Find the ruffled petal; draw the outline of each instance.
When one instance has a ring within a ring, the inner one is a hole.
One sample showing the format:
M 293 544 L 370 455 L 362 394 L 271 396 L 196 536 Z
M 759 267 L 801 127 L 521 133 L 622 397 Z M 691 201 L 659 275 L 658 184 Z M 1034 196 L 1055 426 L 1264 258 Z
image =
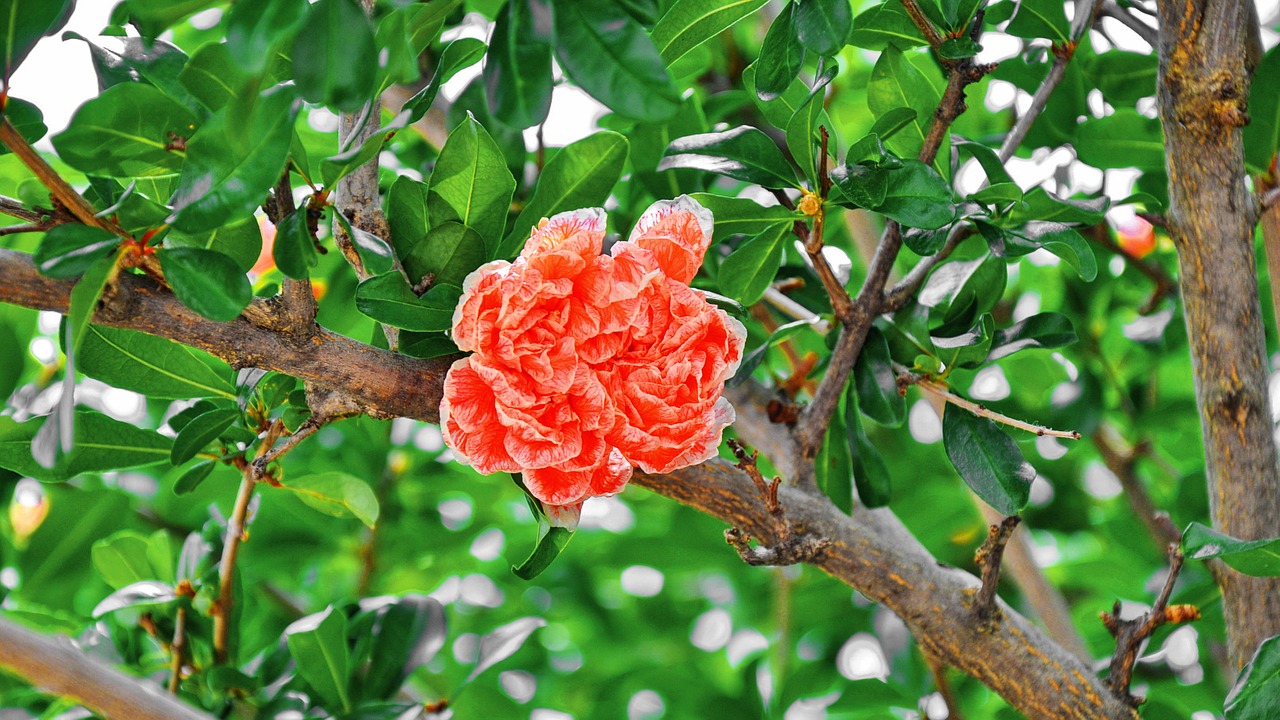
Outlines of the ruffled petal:
M 710 245 L 713 231 L 713 217 L 711 212 L 686 194 L 671 200 L 660 200 L 655 203 L 641 216 L 628 241 L 652 252 L 659 266 L 669 278 L 688 285 L 696 274 Z

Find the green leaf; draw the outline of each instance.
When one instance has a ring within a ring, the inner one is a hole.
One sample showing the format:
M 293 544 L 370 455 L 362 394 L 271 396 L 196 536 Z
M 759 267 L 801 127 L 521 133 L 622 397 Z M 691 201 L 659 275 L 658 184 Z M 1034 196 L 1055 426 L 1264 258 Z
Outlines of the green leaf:
M 1280 49 L 1273 47 L 1263 57 L 1254 73 L 1249 100 L 1249 111 L 1250 123 L 1242 129 L 1246 160 L 1257 172 L 1266 172 L 1280 145 Z
M 278 54 L 270 57 L 265 73 L 250 73 L 242 68 L 224 43 L 208 43 L 197 50 L 185 64 L 178 76 L 180 86 L 212 113 L 234 102 L 239 103 L 257 96 L 258 92 L 288 77 L 288 58 Z
M 797 32 L 800 40 L 808 49 L 824 57 L 833 56 L 844 47 L 852 29 L 853 17 L 849 0 L 797 0 L 796 19 Z
M 73 0 L 7 0 L 0 4 L 0 26 L 4 31 L 0 36 L 0 53 L 3 57 L 3 83 L 6 92 L 10 90 L 10 77 L 41 38 L 54 32 L 67 21 L 74 6 Z
M 358 309 L 366 315 L 380 322 L 405 329 L 422 332 L 442 331 L 451 328 L 454 310 L 461 295 L 461 287 L 446 285 L 434 285 L 419 298 L 398 271 L 393 271 L 364 280 L 356 289 L 355 301 Z
M 549 526 L 543 520 L 540 524 L 540 533 L 535 547 L 531 554 L 519 566 L 512 566 L 511 570 L 518 577 L 524 580 L 531 580 L 545 571 L 564 549 L 573 536 L 574 531 L 564 527 Z
M 1203 560 L 1219 557 L 1232 568 L 1247 575 L 1262 577 L 1280 577 L 1280 538 L 1272 538 L 1252 540 L 1241 540 L 1194 521 L 1183 531 L 1182 546 L 1188 558 Z
M 993 252 L 1002 257 L 1019 257 L 1042 247 L 1063 259 L 1076 270 L 1083 280 L 1092 281 L 1097 275 L 1096 257 L 1086 241 L 1077 230 L 1064 224 L 1037 221 L 1029 222 L 1021 228 L 998 228 L 980 220 L 975 223 L 988 242 Z
M 862 424 L 861 414 L 867 412 L 860 408 L 857 394 L 851 386 L 846 397 L 845 421 L 850 449 L 850 460 L 857 497 L 865 507 L 872 508 L 887 506 L 892 498 L 892 480 L 884 458 L 867 436 Z
M 950 223 L 953 218 L 952 202 L 953 194 L 949 183 L 938 175 L 928 166 L 916 160 L 904 160 L 901 168 L 889 172 L 884 200 L 876 209 L 883 214 L 907 227 L 927 229 L 937 229 Z
M 947 38 L 940 46 L 938 51 L 939 57 L 951 60 L 956 60 L 973 57 L 982 51 L 982 46 L 968 36 L 956 38 Z
M 184 152 L 169 149 L 174 137 L 190 137 L 196 126 L 196 118 L 192 113 L 158 88 L 144 83 L 128 83 L 110 87 L 78 109 L 65 130 L 51 139 L 60 158 L 70 166 L 88 173 L 118 177 L 164 177 L 176 175 L 183 166 Z
M 812 92 L 802 105 L 792 116 L 785 128 L 786 143 L 796 163 L 800 165 L 812 186 L 817 186 L 818 156 L 821 144 L 819 126 L 830 126 L 830 119 L 824 121 L 825 113 L 823 102 L 826 95 L 826 87 L 834 79 L 837 69 L 833 66 L 821 77 L 815 80 Z
M 432 228 L 423 242 L 419 243 L 410 255 L 404 258 L 403 263 L 410 277 L 417 279 L 432 274 L 436 283 L 461 287 L 468 274 L 485 262 L 488 256 L 484 239 L 469 227 L 456 222 L 446 222 Z
M 71 278 L 83 275 L 88 268 L 113 250 L 120 242 L 120 238 L 102 229 L 77 223 L 65 223 L 54 227 L 45 233 L 32 258 L 39 272 L 45 276 L 57 278 Z
M 910 126 L 916 120 L 916 111 L 907 107 L 899 107 L 877 117 L 871 129 L 871 134 L 876 136 L 881 141 L 887 140 L 900 131 Z M 883 148 L 879 147 L 879 153 L 883 155 Z M 849 157 L 849 161 L 854 162 L 855 158 Z
M 844 416 L 837 411 L 831 418 L 821 447 L 814 461 L 817 484 L 822 491 L 841 512 L 848 513 L 852 511 L 853 497 L 853 471 L 852 467 L 850 439 L 846 430 Z
M 166 604 L 178 598 L 174 588 L 169 584 L 156 581 L 147 580 L 133 583 L 117 590 L 95 606 L 91 613 L 91 617 L 97 618 L 112 612 L 126 608 Z
M 602 0 L 556 0 L 554 16 L 556 43 L 556 55 L 565 74 L 590 95 L 615 112 L 637 121 L 660 122 L 672 117 L 680 107 L 679 97 L 667 67 L 653 42 L 638 23 L 613 3 Z
M 862 48 L 882 52 L 890 46 L 905 50 L 926 45 L 926 41 L 903 7 L 899 0 L 891 0 L 872 6 L 854 18 L 852 32 L 849 39 L 849 44 Z
M 856 207 L 877 210 L 886 200 L 890 170 L 858 164 L 847 164 L 833 169 L 830 174 L 831 179 L 846 199 Z
M 296 108 L 292 94 L 284 87 L 244 100 L 252 103 L 245 115 L 237 100 L 218 112 L 187 142 L 187 157 L 178 186 L 171 201 L 175 214 L 169 221 L 175 228 L 192 233 L 211 230 L 250 215 L 278 180 L 288 157 Z
M 34 144 L 45 136 L 48 128 L 43 121 L 43 113 L 33 104 L 21 99 L 10 97 L 0 115 L 8 119 L 14 126 L 20 136 L 30 144 Z M 0 157 L 13 151 L 7 146 L 0 143 Z
M 467 118 L 454 129 L 440 153 L 430 179 L 427 201 L 429 216 L 434 227 L 453 220 L 471 228 L 480 235 L 489 251 L 496 250 L 504 229 L 516 183 L 507 167 L 501 150 L 476 119 L 469 114 Z
M 145 37 L 154 38 L 167 28 L 212 4 L 214 0 L 128 0 L 126 6 L 131 20 Z
M 69 326 L 70 338 L 70 347 L 63 350 L 69 350 L 72 357 L 77 357 L 87 328 L 96 311 L 98 302 L 106 288 L 118 275 L 120 271 L 117 253 L 98 258 L 84 273 L 71 292 L 66 322 Z
M 796 3 L 788 3 L 773 21 L 762 43 L 755 78 L 755 94 L 763 101 L 773 100 L 783 93 L 797 77 L 803 64 L 804 47 L 800 42 L 797 34 L 795 17 Z
M 1077 155 L 1081 161 L 1101 169 L 1122 168 L 1163 169 L 1165 165 L 1165 150 L 1162 131 L 1159 120 L 1145 117 L 1134 110 L 1121 108 L 1111 115 L 1101 118 L 1093 118 L 1081 123 L 1078 129 Z
M 906 413 L 905 398 L 899 393 L 896 374 L 893 368 L 887 341 L 879 328 L 872 328 L 868 334 L 854 368 L 854 386 L 858 406 L 865 415 L 880 424 L 889 427 L 899 427 L 905 419 Z
M 540 220 L 564 211 L 603 205 L 620 177 L 627 157 L 628 143 L 624 136 L 610 131 L 600 131 L 561 149 L 544 167 L 531 196 L 499 250 L 497 257 L 503 258 L 514 257 L 528 238 L 532 229 Z
M 1280 714 L 1280 636 L 1274 636 L 1262 642 L 1241 672 L 1225 702 L 1225 720 L 1270 720 Z
M 1086 73 L 1108 101 L 1114 104 L 1124 103 L 1133 104 L 1142 98 L 1156 95 L 1157 57 L 1154 53 L 1146 54 L 1114 50 L 1088 57 L 1084 67 Z M 1250 115 L 1254 114 L 1257 93 L 1252 91 L 1250 99 Z M 1259 90 L 1266 86 L 1260 83 Z
M 361 673 L 354 685 L 364 699 L 386 700 L 394 696 L 412 671 L 432 660 L 445 643 L 447 626 L 443 606 L 433 598 L 423 595 L 409 595 L 399 598 L 386 598 L 392 601 L 375 611 L 368 665 L 356 671 Z
M 982 314 L 991 311 L 1005 290 L 1008 275 L 1007 262 L 991 253 L 972 260 L 948 262 L 935 269 L 917 298 L 920 303 L 933 309 L 936 314 L 942 314 L 944 325 L 960 324 L 967 328 Z
M 723 175 L 769 188 L 788 188 L 797 186 L 795 171 L 771 138 L 756 128 L 743 125 L 727 131 L 691 135 L 672 141 L 667 149 L 663 160 L 658 166 L 658 171 L 676 168 L 690 168 Z
M 765 206 L 747 197 L 729 197 L 707 193 L 692 193 L 691 197 L 711 212 L 714 218 L 714 242 L 721 242 L 734 234 L 757 235 L 769 228 L 781 224 L 790 225 L 796 221 L 805 219 L 803 215 L 779 205 Z
M 533 632 L 547 624 L 543 618 L 535 617 L 523 617 L 499 627 L 482 637 L 479 642 L 479 650 L 475 667 L 464 682 L 470 682 L 486 670 L 515 654 Z
M 149 542 L 147 536 L 135 531 L 123 531 L 101 539 L 93 544 L 91 552 L 92 562 L 99 575 L 114 589 L 120 589 L 137 582 L 157 579 L 147 555 Z
M 395 260 L 392 248 L 387 241 L 351 223 L 343 213 L 337 211 L 332 215 L 339 225 L 349 238 L 356 252 L 365 271 L 372 274 L 381 274 L 392 270 L 395 265 Z
M 407 125 L 412 112 L 403 110 L 389 122 L 379 128 L 356 147 L 350 148 L 333 156 L 325 158 L 321 165 L 321 176 L 325 187 L 333 187 L 338 180 L 348 175 L 375 158 L 379 153 L 388 139 Z
M 90 325 L 85 332 L 77 359 L 77 369 L 84 374 L 116 387 L 141 393 L 156 399 L 181 399 L 207 397 L 236 398 L 231 368 L 220 360 L 208 356 L 200 357 L 195 350 L 167 339 L 140 332 L 94 325 Z
M 277 227 L 272 247 L 272 255 L 277 268 L 287 277 L 297 280 L 303 280 L 309 276 L 310 268 L 315 266 L 317 262 L 316 243 L 308 224 L 308 208 L 304 205 L 282 219 Z
M 350 680 L 349 653 L 347 642 L 347 619 L 343 613 L 330 606 L 326 610 L 303 618 L 294 622 L 285 629 L 285 635 L 290 654 L 293 658 L 299 675 L 315 692 L 325 705 L 335 709 L 349 710 L 351 706 L 349 684 Z
M 966 483 L 984 502 L 1005 515 L 1015 515 L 1025 507 L 1029 499 L 1031 485 L 1036 473 L 1033 467 L 1026 462 L 1016 443 L 990 419 L 978 417 L 957 406 L 948 405 L 943 417 L 943 442 L 949 459 Z
M 745 382 L 764 359 L 768 349 L 777 343 L 795 335 L 805 328 L 812 328 L 817 319 L 812 320 L 797 320 L 780 326 L 760 345 L 745 355 L 733 377 L 726 382 L 726 387 L 735 387 Z
M 867 104 L 873 116 L 881 116 L 902 107 L 911 108 L 916 114 L 913 123 L 887 143 L 901 157 L 916 157 L 922 147 L 941 95 L 921 71 L 909 61 L 906 55 L 895 46 L 889 45 L 880 56 L 872 70 L 871 77 L 867 87 Z
M 550 107 L 553 87 L 551 29 L 544 4 L 533 7 L 530 0 L 510 0 L 496 19 L 484 68 L 485 88 L 490 112 L 511 127 L 524 129 L 545 121 Z
M 238 0 L 230 8 L 226 21 L 226 44 L 229 57 L 248 73 L 261 73 L 266 67 L 267 63 L 284 44 L 292 40 L 308 19 L 308 3 L 304 0 Z
M 991 347 L 994 331 L 994 320 L 990 314 L 982 314 L 977 323 L 964 332 L 951 336 L 933 336 L 932 340 L 938 356 L 947 367 L 958 367 L 969 368 L 976 367 L 985 361 Z
M 252 299 L 252 289 L 245 274 L 231 258 L 219 252 L 194 248 L 159 249 L 156 254 L 166 278 L 173 290 L 175 296 L 186 306 L 207 318 L 220 322 L 228 322 L 236 318 Z
M 414 123 L 421 119 L 430 109 L 442 85 L 461 70 L 471 66 L 485 56 L 486 47 L 483 42 L 474 38 L 458 38 L 448 44 L 441 53 L 435 74 L 428 85 L 405 102 L 403 109 L 411 111 L 407 122 Z
M 48 418 L 41 417 L 20 424 L 7 417 L 0 417 L 0 467 L 47 482 L 60 482 L 86 472 L 99 472 L 150 464 L 169 460 L 171 440 L 158 433 L 115 420 L 97 412 L 82 410 L 75 413 L 75 440 L 73 449 L 52 470 L 41 467 L 31 456 L 31 441 Z
M 1043 187 L 1037 186 L 1025 192 L 1021 205 L 1009 216 L 1012 223 L 1022 223 L 1033 220 L 1071 224 L 1092 225 L 1102 222 L 1110 203 L 1109 198 L 1104 195 L 1090 200 L 1081 200 L 1061 199 L 1047 192 Z
M 985 145 L 974 142 L 958 142 L 956 147 L 969 153 L 979 164 L 983 169 L 989 183 L 993 185 L 1014 183 L 1012 179 L 996 152 Z
M 376 74 L 378 50 L 373 27 L 367 15 L 356 0 L 318 0 L 310 8 L 309 13 L 296 38 L 292 51 L 293 73 L 300 96 L 311 102 L 323 104 L 342 112 L 353 112 L 369 101 L 376 86 Z
M 1078 339 L 1070 319 L 1065 315 L 1050 312 L 1034 315 L 1008 327 L 995 332 L 987 361 L 994 361 L 1025 349 L 1061 347 L 1075 343 Z
M 280 487 L 293 493 L 306 504 L 327 515 L 338 517 L 354 517 L 370 528 L 375 527 L 379 514 L 379 504 L 373 491 L 365 481 L 348 473 L 334 471 L 294 477 Z
M 217 461 L 209 460 L 204 460 L 194 464 L 180 475 L 174 483 L 172 490 L 175 495 L 183 495 L 194 491 L 212 472 L 217 465 Z
M 216 439 L 242 416 L 239 407 L 234 406 L 229 408 L 218 408 L 201 414 L 191 419 L 178 433 L 174 440 L 170 455 L 170 462 L 175 466 L 183 464 L 194 457 Z
M 747 306 L 759 301 L 776 275 L 781 264 L 786 239 L 790 234 L 790 226 L 778 225 L 765 231 L 744 243 L 724 260 L 719 272 L 721 292 Z
M 1017 37 L 1028 38 L 1047 38 L 1055 44 L 1065 46 L 1069 41 L 1070 28 L 1065 16 L 1063 4 L 1057 0 L 1022 0 L 1018 5 L 1017 13 L 1006 27 L 1006 32 Z
M 672 65 L 696 47 L 719 34 L 763 6 L 768 0 L 677 0 L 662 16 L 652 30 L 651 36 L 665 64 Z
M 398 257 L 404 259 L 408 258 L 414 249 L 426 236 L 431 226 L 428 211 L 428 199 L 429 189 L 427 184 L 403 175 L 397 178 L 388 192 L 387 207 L 387 217 L 390 228 L 392 245 Z

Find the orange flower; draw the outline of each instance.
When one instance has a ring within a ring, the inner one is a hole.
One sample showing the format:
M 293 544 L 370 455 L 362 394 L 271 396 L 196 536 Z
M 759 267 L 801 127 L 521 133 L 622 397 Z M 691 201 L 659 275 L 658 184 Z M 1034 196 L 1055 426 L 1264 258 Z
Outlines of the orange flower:
M 636 465 L 649 472 L 665 472 L 700 462 L 716 454 L 723 428 L 734 421 L 733 408 L 720 394 L 741 359 L 746 329 L 689 287 L 711 241 L 712 215 L 691 198 L 657 202 L 641 218 L 628 241 L 616 243 L 610 255 L 601 255 L 606 214 L 598 208 L 569 212 L 541 222 L 515 262 L 495 261 L 480 267 L 468 277 L 453 322 L 453 337 L 460 349 L 474 353 L 454 364 L 446 379 L 440 416 L 444 437 L 457 456 L 481 472 L 522 472 L 527 489 L 547 506 L 554 523 L 571 523 L 585 498 L 615 494 L 623 489 Z

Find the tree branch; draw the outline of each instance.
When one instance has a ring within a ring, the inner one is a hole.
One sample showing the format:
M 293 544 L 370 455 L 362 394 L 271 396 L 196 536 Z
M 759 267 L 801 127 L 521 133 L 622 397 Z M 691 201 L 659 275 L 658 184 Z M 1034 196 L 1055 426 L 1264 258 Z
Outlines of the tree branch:
M 982 623 L 988 623 L 998 618 L 995 602 L 1000 573 L 1001 562 L 1004 554 L 1005 548 L 1021 521 L 1019 515 L 1006 516 L 1001 523 L 990 525 L 987 537 L 975 554 L 974 559 L 981 571 L 981 584 L 973 600 L 973 610 Z
M 70 638 L 63 636 L 46 636 L 23 627 L 4 617 L 0 617 L 0 665 L 22 677 L 36 688 L 51 694 L 71 698 L 111 720 L 214 720 L 210 716 L 164 693 L 159 687 L 120 672 L 83 653 Z

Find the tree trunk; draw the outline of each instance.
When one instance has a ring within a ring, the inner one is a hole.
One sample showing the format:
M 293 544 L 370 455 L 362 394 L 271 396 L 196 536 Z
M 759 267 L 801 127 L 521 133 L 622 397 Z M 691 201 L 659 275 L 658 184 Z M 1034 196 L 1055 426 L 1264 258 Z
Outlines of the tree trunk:
M 1241 128 L 1246 123 L 1250 76 L 1257 58 L 1256 17 L 1250 0 L 1160 0 L 1159 95 L 1170 187 L 1169 229 L 1180 255 L 1181 285 L 1205 449 L 1207 483 L 1214 527 L 1233 536 L 1250 539 L 1280 535 L 1280 480 L 1267 391 L 1268 378 L 1254 248 L 1257 202 L 1246 185 Z M 1246 662 L 1261 641 L 1280 632 L 1280 580 L 1254 578 L 1227 572 L 1222 587 L 1231 661 L 1236 669 Z

